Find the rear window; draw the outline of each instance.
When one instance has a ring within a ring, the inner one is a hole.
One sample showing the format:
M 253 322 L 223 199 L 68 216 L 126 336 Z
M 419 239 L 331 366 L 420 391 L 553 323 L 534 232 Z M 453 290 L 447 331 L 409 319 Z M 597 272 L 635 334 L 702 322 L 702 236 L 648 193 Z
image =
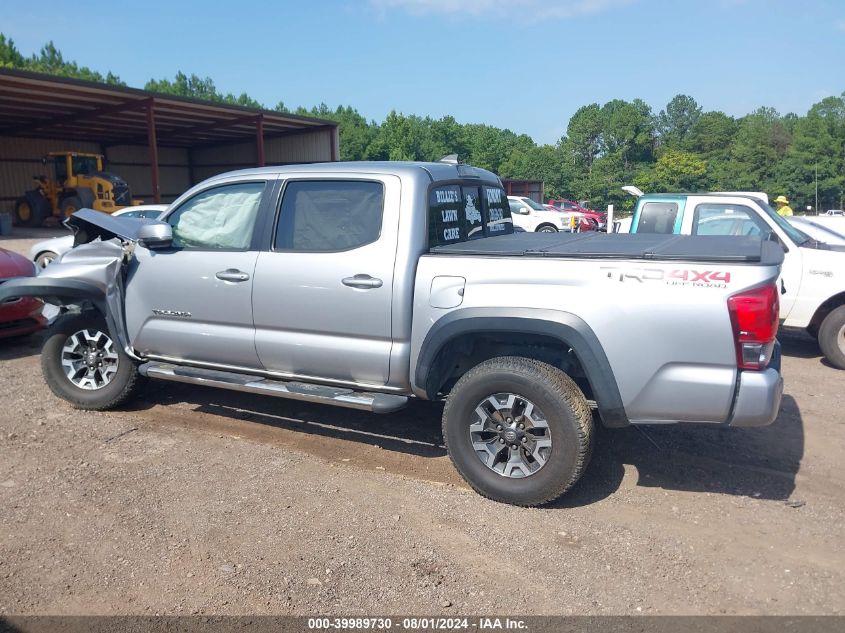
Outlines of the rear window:
M 640 211 L 638 223 L 636 229 L 636 233 L 665 234 L 672 234 L 678 213 L 678 204 L 674 202 L 646 202 L 642 207 Z
M 490 235 L 501 235 L 514 232 L 506 194 L 501 188 L 460 185 L 437 186 L 431 190 L 429 204 L 429 246 L 436 246 L 477 239 Z
M 503 189 L 495 187 L 483 187 L 484 192 L 487 204 L 487 233 L 490 235 L 501 235 L 513 232 L 513 226 L 507 197 Z

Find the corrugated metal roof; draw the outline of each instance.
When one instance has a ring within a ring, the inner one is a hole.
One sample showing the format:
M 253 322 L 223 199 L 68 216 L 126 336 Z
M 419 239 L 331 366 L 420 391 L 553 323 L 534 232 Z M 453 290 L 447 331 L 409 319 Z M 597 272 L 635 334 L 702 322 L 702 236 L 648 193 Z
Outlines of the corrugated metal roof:
M 10 69 L 0 69 L 0 136 L 62 138 L 111 145 L 147 143 L 148 113 L 152 109 L 159 146 L 192 147 L 255 139 L 258 122 L 262 125 L 265 139 L 324 129 L 334 129 L 338 125 L 331 121 L 247 107 L 154 93 L 142 90 Z

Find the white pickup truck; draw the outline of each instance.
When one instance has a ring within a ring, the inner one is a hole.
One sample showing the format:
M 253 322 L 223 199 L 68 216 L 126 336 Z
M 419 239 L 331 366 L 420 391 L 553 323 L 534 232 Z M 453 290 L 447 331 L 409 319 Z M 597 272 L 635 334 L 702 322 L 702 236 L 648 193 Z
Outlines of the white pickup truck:
M 784 261 L 779 282 L 781 292 L 780 311 L 781 324 L 785 327 L 806 329 L 817 340 L 826 359 L 835 367 L 845 370 L 845 247 L 822 242 L 812 238 L 777 214 L 763 197 L 750 193 L 735 193 L 669 194 L 647 194 L 639 197 L 630 223 L 620 224 L 616 232 L 724 236 L 756 236 L 779 243 L 784 252 Z

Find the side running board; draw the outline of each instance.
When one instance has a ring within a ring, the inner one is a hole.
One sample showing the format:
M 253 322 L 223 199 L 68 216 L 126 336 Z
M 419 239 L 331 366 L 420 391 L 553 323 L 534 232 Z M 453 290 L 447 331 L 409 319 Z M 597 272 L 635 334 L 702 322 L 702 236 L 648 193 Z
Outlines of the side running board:
M 139 366 L 139 373 L 150 378 L 221 388 L 231 390 L 325 404 L 380 413 L 391 413 L 404 407 L 409 400 L 406 396 L 368 392 L 359 392 L 348 388 L 324 386 L 306 383 L 275 380 L 247 374 L 182 366 L 167 363 L 149 362 Z

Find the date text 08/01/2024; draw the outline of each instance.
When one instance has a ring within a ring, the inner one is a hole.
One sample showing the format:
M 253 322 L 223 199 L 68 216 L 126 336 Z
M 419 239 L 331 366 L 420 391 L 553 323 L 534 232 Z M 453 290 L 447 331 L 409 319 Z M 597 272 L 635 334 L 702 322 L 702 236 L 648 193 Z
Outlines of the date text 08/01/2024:
M 355 618 L 308 618 L 308 630 L 373 630 L 378 631 L 395 629 L 412 630 L 527 630 L 527 625 L 524 620 L 508 618 L 490 617 L 481 617 L 474 620 L 463 617 L 408 617 L 394 622 L 392 618 L 380 617 L 359 617 Z

